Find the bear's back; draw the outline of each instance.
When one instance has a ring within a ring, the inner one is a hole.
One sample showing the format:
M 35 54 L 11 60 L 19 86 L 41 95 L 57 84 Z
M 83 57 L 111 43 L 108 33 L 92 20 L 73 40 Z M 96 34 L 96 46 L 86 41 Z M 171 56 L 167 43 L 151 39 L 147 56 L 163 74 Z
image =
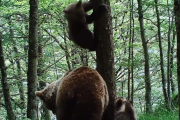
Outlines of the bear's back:
M 100 120 L 106 106 L 107 106 L 108 102 L 108 96 L 107 87 L 103 79 L 97 71 L 87 67 L 81 67 L 72 71 L 66 76 L 63 78 L 61 82 L 58 90 L 57 93 L 56 106 L 57 104 L 57 112 L 58 119 L 63 119 L 62 116 L 66 116 L 66 118 L 69 117 L 69 119 L 78 120 L 82 120 L 84 119 L 89 120 L 93 119 L 94 120 Z M 72 109 L 67 112 L 64 111 L 63 108 L 68 109 Z M 62 112 L 67 113 L 67 115 L 62 114 L 61 115 Z

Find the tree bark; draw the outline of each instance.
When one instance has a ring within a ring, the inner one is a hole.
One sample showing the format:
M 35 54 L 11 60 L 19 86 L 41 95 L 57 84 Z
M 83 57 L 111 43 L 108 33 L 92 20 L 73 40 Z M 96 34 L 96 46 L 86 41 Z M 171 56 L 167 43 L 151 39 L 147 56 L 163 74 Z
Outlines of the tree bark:
M 158 35 L 159 46 L 160 52 L 160 59 L 161 73 L 162 82 L 163 92 L 164 97 L 165 101 L 166 108 L 169 110 L 171 109 L 170 103 L 168 97 L 166 86 L 167 82 L 165 75 L 164 68 L 163 54 L 162 47 L 162 43 L 161 39 L 162 41 L 161 36 L 161 30 L 160 26 L 161 28 L 160 21 L 159 12 L 157 4 L 158 4 L 158 0 L 155 0 L 155 6 L 157 17 L 157 21 Z
M 7 110 L 7 116 L 9 120 L 15 120 L 16 118 L 12 108 L 12 105 L 10 100 L 10 96 L 9 85 L 7 80 L 7 76 L 5 62 L 3 52 L 3 48 L 2 43 L 1 32 L 0 34 L 0 66 L 2 78 L 1 80 L 2 88 L 4 97 L 6 112 Z
M 173 95 L 175 91 L 175 86 L 173 76 L 173 72 L 174 64 L 173 66 L 174 61 L 173 63 L 174 58 L 173 60 L 174 56 L 174 50 L 175 36 L 175 28 L 173 28 L 173 36 L 171 48 L 170 61 L 170 75 L 171 89 Z
M 20 60 L 18 59 L 16 59 L 17 69 L 18 69 L 17 72 L 18 70 L 17 76 L 18 84 L 17 82 L 19 89 L 21 104 L 21 109 L 24 109 L 25 107 L 25 98 L 24 94 L 23 83 L 21 78 L 22 76 L 21 71 L 21 67 Z M 14 46 L 14 50 L 17 55 L 19 53 L 17 47 Z
M 146 108 L 146 112 L 148 113 L 152 112 L 151 97 L 151 83 L 149 69 L 149 55 L 148 51 L 147 44 L 145 36 L 143 16 L 142 7 L 142 0 L 137 0 L 138 4 L 138 10 L 139 18 L 140 28 L 141 34 L 142 44 L 144 52 L 145 66 L 145 70 L 144 68 L 145 72 L 145 92 Z
M 66 27 L 63 23 L 63 30 L 64 38 L 65 48 L 64 46 L 65 50 L 64 48 L 66 58 L 67 66 L 68 64 L 68 69 L 71 70 L 72 68 L 70 62 L 70 56 L 68 47 L 67 42 L 67 36 L 65 31 L 65 27 Z
M 44 51 L 42 43 L 43 42 L 42 38 L 42 34 L 40 30 L 39 32 L 38 47 L 38 66 L 37 70 L 39 85 L 39 89 L 41 90 L 45 88 L 46 86 L 46 82 L 44 82 L 45 79 L 44 74 L 45 76 L 45 72 L 43 72 L 43 69 L 45 65 L 43 61 L 44 57 Z M 46 108 L 44 103 L 41 101 L 42 102 L 41 109 L 42 109 L 41 112 L 41 120 L 51 120 L 51 118 L 50 111 Z
M 21 66 L 20 61 L 18 56 L 16 56 L 15 59 L 15 60 L 17 67 L 17 82 L 19 90 L 20 95 L 21 105 L 20 104 L 21 109 L 24 109 L 25 107 L 25 98 L 24 94 L 23 83 L 21 79 Z M 16 41 L 12 38 L 14 37 L 14 33 L 12 27 L 11 17 L 9 17 L 10 35 L 11 38 L 10 39 L 12 40 L 13 44 L 13 48 L 16 55 L 18 54 L 19 53 L 17 48 L 16 45 Z
M 41 110 L 42 108 L 41 115 L 41 120 L 51 120 L 51 117 L 50 112 L 46 107 L 44 103 L 42 101 Z M 40 81 L 39 84 L 39 86 L 41 90 L 45 88 L 46 86 L 46 82 L 42 81 Z
M 83 66 L 88 66 L 88 51 L 84 49 L 81 49 L 80 53 L 80 57 L 81 63 Z
M 28 100 L 27 113 L 27 117 L 33 120 L 37 120 L 38 119 L 38 115 L 37 99 L 35 95 L 35 91 L 37 90 L 37 66 L 38 48 L 38 33 L 37 35 L 38 29 L 38 0 L 29 0 L 30 7 L 29 24 L 29 42 L 28 59 L 28 69 L 27 73 L 28 89 Z
M 2 102 L 1 104 L 2 93 L 1 95 L 2 91 L 0 88 L 0 113 L 1 111 L 1 106 Z M 2 119 L 1 116 L 0 119 Z
M 114 118 L 114 103 L 116 95 L 115 75 L 114 66 L 114 47 L 112 29 L 112 24 L 110 4 L 109 0 L 91 0 L 94 4 L 94 8 L 98 8 L 96 7 L 101 4 L 106 4 L 108 11 L 107 13 L 102 16 L 99 20 L 95 21 L 94 26 L 94 31 L 95 37 L 97 37 L 99 41 L 99 43 L 98 48 L 96 52 L 97 62 L 97 70 L 101 75 L 105 81 L 107 85 L 109 96 L 109 104 L 107 107 L 107 108 L 104 113 L 102 120 L 113 120 Z
M 132 84 L 131 89 L 131 101 L 134 102 L 134 50 L 133 52 L 134 44 L 134 18 L 133 13 L 134 9 L 133 5 L 134 7 L 134 0 L 129 1 L 131 2 L 131 12 L 132 26 L 132 38 L 131 43 L 132 41 L 131 46 L 132 44 L 131 53 L 131 75 L 132 81 L 131 86 Z
M 175 19 L 176 28 L 177 36 L 177 73 L 178 87 L 179 101 L 180 99 L 180 0 L 174 0 L 174 5 Z M 179 120 L 180 120 L 180 109 L 179 111 Z M 179 110 L 180 108 L 180 101 L 179 103 Z

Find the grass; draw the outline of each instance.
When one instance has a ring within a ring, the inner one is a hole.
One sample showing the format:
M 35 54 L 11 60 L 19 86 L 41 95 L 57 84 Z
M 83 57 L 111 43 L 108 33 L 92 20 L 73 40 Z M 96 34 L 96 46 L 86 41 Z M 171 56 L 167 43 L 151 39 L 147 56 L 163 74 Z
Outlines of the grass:
M 167 111 L 165 109 L 161 109 L 161 110 L 155 112 L 151 114 L 139 114 L 138 116 L 138 120 L 179 120 L 178 111 L 179 110 Z

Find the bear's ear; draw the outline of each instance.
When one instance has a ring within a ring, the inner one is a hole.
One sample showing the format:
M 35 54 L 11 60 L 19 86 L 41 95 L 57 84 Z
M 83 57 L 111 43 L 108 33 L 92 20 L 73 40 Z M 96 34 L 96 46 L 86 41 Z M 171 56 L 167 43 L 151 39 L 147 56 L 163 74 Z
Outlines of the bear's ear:
M 120 98 L 116 101 L 115 105 L 116 105 L 115 109 L 116 107 L 116 110 L 120 109 L 120 108 L 123 104 L 124 100 L 123 102 L 123 99 Z
M 43 91 L 37 91 L 36 90 L 35 95 L 41 99 L 43 99 Z
M 133 106 L 133 101 L 128 101 L 132 104 L 130 105 Z
M 69 14 L 69 11 L 66 9 L 64 9 L 63 12 L 67 14 Z
M 76 8 L 81 8 L 82 6 L 82 1 L 80 0 L 78 3 L 77 1 Z

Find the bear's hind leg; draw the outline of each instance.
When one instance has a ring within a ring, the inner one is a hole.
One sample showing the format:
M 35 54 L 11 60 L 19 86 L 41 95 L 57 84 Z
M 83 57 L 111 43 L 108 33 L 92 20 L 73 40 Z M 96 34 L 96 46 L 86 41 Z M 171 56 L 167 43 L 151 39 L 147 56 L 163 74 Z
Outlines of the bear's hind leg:
M 57 120 L 71 120 L 72 118 L 73 110 L 75 102 L 76 102 L 74 98 L 69 98 L 68 95 L 60 95 L 62 96 L 58 97 L 60 99 L 57 99 L 56 104 L 56 116 Z

